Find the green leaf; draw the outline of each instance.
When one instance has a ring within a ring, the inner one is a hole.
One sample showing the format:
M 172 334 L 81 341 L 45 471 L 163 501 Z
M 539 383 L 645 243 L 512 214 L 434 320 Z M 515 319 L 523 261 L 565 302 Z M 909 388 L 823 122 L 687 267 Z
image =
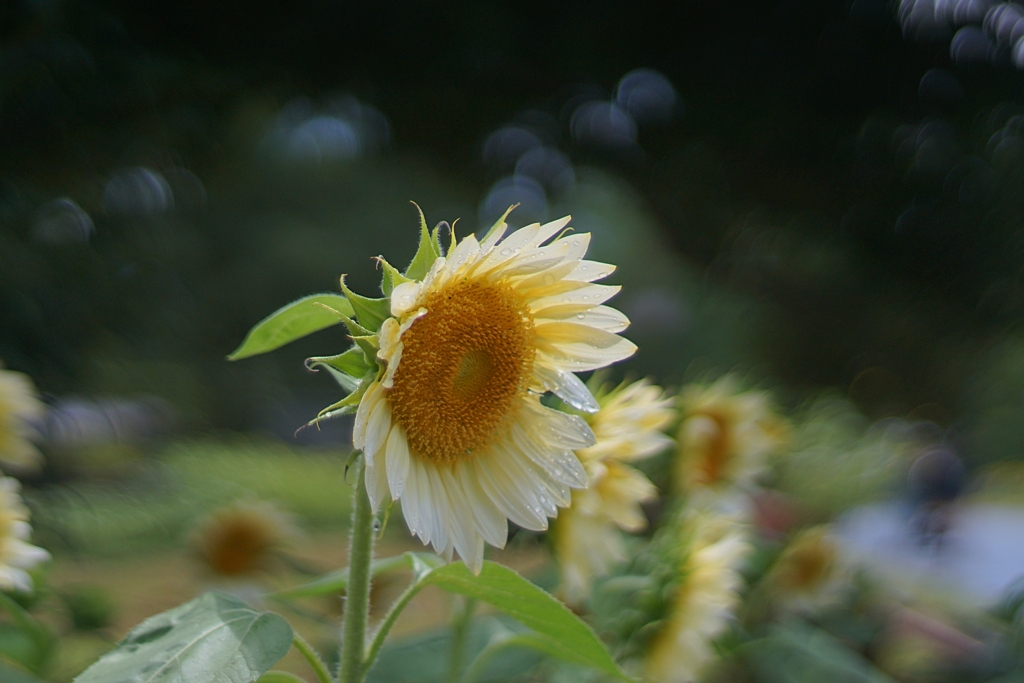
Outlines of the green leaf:
M 475 576 L 463 563 L 451 563 L 422 574 L 418 581 L 424 585 L 435 585 L 449 591 L 484 601 L 537 632 L 543 638 L 537 639 L 524 639 L 517 644 L 537 647 L 542 640 L 546 643 L 542 651 L 565 661 L 586 665 L 626 680 L 631 680 L 617 665 L 602 642 L 590 627 L 559 601 L 509 568 L 486 560 L 480 574 Z
M 0 606 L 8 615 L 14 623 L 10 624 L 0 623 L 0 653 L 38 673 L 46 666 L 54 652 L 57 637 L 45 626 L 38 621 L 23 607 L 15 600 L 7 594 L 0 592 Z
M 826 632 L 808 625 L 795 622 L 785 627 L 773 627 L 771 633 L 766 637 L 751 641 L 737 648 L 736 653 L 749 662 L 751 667 L 758 672 L 758 680 L 773 683 L 799 683 L 803 681 L 828 681 L 832 683 L 895 683 L 892 679 L 874 667 L 865 659 L 845 646 Z
M 467 660 L 473 662 L 460 678 L 463 683 L 500 683 L 523 680 L 523 676 L 543 659 L 543 654 L 530 648 L 516 648 L 515 637 L 524 628 L 503 615 L 476 617 L 466 633 L 463 645 Z M 414 681 L 418 683 L 448 683 L 452 680 L 450 659 L 453 649 L 453 632 L 449 627 L 398 640 L 385 647 L 375 664 L 367 673 L 367 683 L 392 683 L 396 681 Z
M 275 614 L 257 611 L 233 597 L 219 593 L 207 593 L 194 600 L 148 619 L 131 631 L 121 643 L 75 679 L 75 683 L 252 683 L 285 655 L 292 646 L 293 632 L 287 621 Z
M 348 576 L 348 567 L 325 574 L 295 588 L 282 590 L 269 595 L 276 599 L 287 599 L 316 596 L 331 595 L 344 592 L 347 588 Z M 400 569 L 411 569 L 411 552 L 391 557 L 375 560 L 371 566 L 371 574 L 372 578 Z M 433 557 L 434 566 L 439 566 L 443 563 L 439 558 Z
M 274 670 L 276 671 L 270 671 L 259 678 L 257 683 L 306 683 L 305 680 L 293 674 L 287 672 Z
M 42 680 L 20 669 L 8 665 L 0 661 L 0 680 L 4 683 L 43 683 Z
M 417 251 L 404 274 L 406 278 L 413 280 L 422 280 L 426 275 L 436 259 L 441 255 L 436 229 L 433 237 L 428 229 L 424 215 L 419 206 L 413 203 L 419 213 L 420 219 L 420 239 Z
M 400 557 L 405 558 L 414 573 L 414 580 L 405 590 L 383 622 L 371 648 L 371 661 L 398 614 L 422 588 L 432 585 L 488 603 L 537 633 L 546 642 L 541 651 L 568 662 L 589 666 L 624 680 L 631 680 L 617 665 L 602 642 L 590 627 L 558 600 L 509 568 L 486 560 L 479 575 L 474 575 L 462 562 L 445 564 L 436 556 L 424 553 L 406 553 Z M 539 647 L 539 640 L 525 638 L 515 644 L 530 647 Z
M 324 293 L 304 297 L 279 309 L 265 318 L 252 328 L 238 348 L 228 356 L 228 360 L 237 360 L 271 351 L 302 337 L 342 322 L 340 318 L 327 309 L 333 309 L 347 316 L 355 315 L 352 306 L 342 295 Z
M 378 332 L 384 320 L 391 316 L 390 311 L 390 299 L 386 297 L 374 299 L 362 296 L 351 291 L 345 283 L 344 275 L 342 276 L 340 284 L 342 291 L 354 310 L 356 318 L 360 324 L 370 332 Z

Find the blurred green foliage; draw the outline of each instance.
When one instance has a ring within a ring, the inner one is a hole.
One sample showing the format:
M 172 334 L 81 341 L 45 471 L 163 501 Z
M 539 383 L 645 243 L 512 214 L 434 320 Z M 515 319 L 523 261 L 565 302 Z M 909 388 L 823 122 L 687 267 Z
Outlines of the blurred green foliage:
M 306 529 L 343 529 L 348 522 L 351 488 L 344 482 L 345 454 L 334 451 L 291 447 L 270 441 L 262 442 L 236 438 L 228 441 L 202 440 L 174 443 L 153 459 L 141 462 L 135 476 L 127 481 L 54 486 L 27 494 L 34 511 L 35 538 L 53 552 L 105 556 L 128 556 L 143 549 L 182 544 L 199 519 L 215 509 L 237 499 L 269 500 L 298 515 Z

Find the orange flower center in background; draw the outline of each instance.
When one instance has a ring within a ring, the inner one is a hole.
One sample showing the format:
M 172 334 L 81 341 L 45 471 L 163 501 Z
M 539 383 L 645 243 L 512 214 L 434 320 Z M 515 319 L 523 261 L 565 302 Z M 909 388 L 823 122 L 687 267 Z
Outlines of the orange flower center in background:
M 793 547 L 786 558 L 785 569 L 782 574 L 783 584 L 792 589 L 803 590 L 812 590 L 826 578 L 835 559 L 836 552 L 834 546 L 823 540 L 817 538 L 815 542 L 809 542 Z
M 509 286 L 476 280 L 461 282 L 430 294 L 423 305 L 428 312 L 415 321 L 402 336 L 403 350 L 388 397 L 394 420 L 404 428 L 412 455 L 435 464 L 451 464 L 470 457 L 487 447 L 514 415 L 520 398 L 527 389 L 535 355 L 535 337 L 532 317 L 524 301 Z
M 714 484 L 722 478 L 730 460 L 732 447 L 730 435 L 730 427 L 725 417 L 714 412 L 700 413 L 700 417 L 712 422 L 715 427 L 714 433 L 709 435 L 704 443 L 702 452 L 697 454 L 696 468 L 698 473 L 697 482 L 704 485 Z
M 267 553 L 274 544 L 274 535 L 263 520 L 240 516 L 222 519 L 217 526 L 209 531 L 204 541 L 202 549 L 207 561 L 213 570 L 222 576 L 236 576 L 250 573 L 258 569 L 267 557 Z

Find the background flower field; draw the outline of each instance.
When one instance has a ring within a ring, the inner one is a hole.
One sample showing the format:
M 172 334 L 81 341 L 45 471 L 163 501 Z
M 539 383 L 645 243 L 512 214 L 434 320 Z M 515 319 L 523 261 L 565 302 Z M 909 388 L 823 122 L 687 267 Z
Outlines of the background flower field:
M 682 5 L 673 19 L 651 6 L 446 3 L 368 7 L 312 1 L 288 5 L 58 0 L 8 3 L 0 17 L 0 471 L 20 481 L 20 503 L 3 504 L 2 525 L 29 517 L 33 550 L 0 548 L 0 569 L 28 565 L 35 592 L 0 584 L 0 680 L 68 683 L 145 619 L 215 589 L 284 616 L 335 667 L 342 590 L 272 598 L 345 566 L 353 492 L 351 416 L 303 427 L 343 395 L 328 369 L 304 370 L 304 359 L 340 352 L 350 343 L 339 325 L 268 353 L 227 363 L 252 326 L 283 305 L 314 292 L 377 291 L 383 273 L 375 255 L 403 268 L 416 254 L 419 214 L 480 238 L 511 204 L 510 229 L 571 215 L 573 231 L 593 235 L 587 258 L 618 266 L 603 283 L 623 286 L 610 304 L 628 316 L 636 354 L 588 381 L 597 398 L 647 377 L 651 414 L 632 413 L 604 433 L 625 450 L 577 450 L 592 485 L 544 533 L 513 527 L 507 546 L 486 553 L 572 606 L 628 674 L 658 681 L 1011 681 L 1022 672 L 1019 576 L 1024 575 L 1024 369 L 1021 181 L 1024 176 L 1023 5 L 991 0 L 783 0 Z M 368 681 L 600 680 L 605 674 L 523 645 L 532 632 L 500 610 L 429 586 L 402 612 Z M 377 557 L 429 552 L 407 529 L 398 504 L 378 531 Z M 412 576 L 401 567 L 373 583 L 370 624 L 377 624 Z M 314 681 L 307 661 L 294 649 L 274 667 Z M 600 419 L 547 396 L 544 405 L 584 417 L 601 438 Z

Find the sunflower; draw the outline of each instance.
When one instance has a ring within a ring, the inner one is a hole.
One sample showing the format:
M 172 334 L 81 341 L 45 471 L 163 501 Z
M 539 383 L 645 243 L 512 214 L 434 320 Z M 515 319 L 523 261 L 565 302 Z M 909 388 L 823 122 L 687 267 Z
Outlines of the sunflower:
M 382 370 L 366 385 L 356 411 L 352 443 L 365 454 L 365 485 L 375 512 L 387 497 L 400 502 L 409 530 L 450 560 L 455 550 L 474 572 L 482 567 L 484 542 L 501 548 L 506 541 L 508 519 L 529 530 L 544 530 L 561 507 L 569 506 L 571 489 L 587 487 L 587 473 L 574 452 L 595 445 L 594 433 L 582 418 L 541 405 L 541 394 L 552 391 L 576 409 L 592 412 L 599 408 L 588 388 L 572 373 L 600 368 L 630 356 L 637 347 L 618 335 L 629 323 L 623 313 L 602 304 L 618 292 L 619 287 L 591 284 L 613 272 L 614 266 L 582 259 L 590 242 L 590 234 L 562 234 L 569 217 L 549 223 L 529 225 L 502 238 L 507 228 L 502 218 L 480 242 L 471 234 L 432 261 L 421 280 L 402 278 L 390 293 L 389 316 L 379 325 L 376 359 Z
M 203 561 L 216 574 L 227 577 L 235 577 L 253 573 L 265 566 L 271 552 L 292 537 L 299 534 L 291 517 L 271 503 L 263 501 L 238 501 L 230 506 L 214 511 L 197 529 L 194 535 L 195 544 Z
M 27 591 L 32 590 L 32 580 L 27 570 L 50 558 L 48 551 L 26 542 L 30 536 L 29 513 L 20 496 L 20 484 L 16 479 L 9 477 L 0 477 L 0 589 Z
M 742 487 L 751 484 L 763 470 L 767 456 L 780 448 L 787 439 L 787 425 L 774 411 L 768 394 L 760 391 L 738 391 L 734 377 L 725 376 L 709 386 L 691 385 L 680 394 L 681 425 L 678 434 L 679 451 L 676 463 L 675 477 L 680 488 L 690 492 L 698 490 L 717 492 L 738 486 Z
M 22 468 L 36 469 L 42 456 L 30 440 L 36 433 L 31 423 L 41 419 L 44 414 L 44 405 L 38 400 L 32 381 L 27 375 L 3 369 L 0 362 L 0 463 Z
M 738 591 L 743 583 L 739 570 L 750 549 L 743 526 L 726 516 L 695 513 L 687 522 L 690 546 L 680 569 L 680 577 L 670 601 L 668 615 L 650 644 L 643 661 L 643 677 L 655 683 L 689 683 L 697 678 L 703 668 L 716 657 L 711 643 L 724 632 L 740 599 Z
M 593 577 L 605 575 L 612 564 L 626 558 L 623 543 L 616 528 L 631 532 L 642 531 L 648 523 L 639 504 L 656 498 L 657 490 L 646 476 L 626 463 L 654 455 L 666 449 L 673 441 L 662 432 L 675 418 L 671 399 L 665 397 L 662 389 L 644 379 L 612 389 L 596 392 L 600 410 L 587 418 L 597 440 L 596 445 L 576 452 L 587 472 L 590 488 L 573 491 L 571 507 L 561 513 L 554 527 L 554 548 L 560 565 L 565 596 L 570 603 L 577 603 L 588 593 Z
M 841 599 L 846 577 L 840 560 L 838 544 L 830 533 L 829 527 L 822 525 L 807 529 L 796 535 L 782 552 L 771 569 L 768 578 L 774 600 L 781 607 L 792 611 L 809 612 L 834 603 Z

